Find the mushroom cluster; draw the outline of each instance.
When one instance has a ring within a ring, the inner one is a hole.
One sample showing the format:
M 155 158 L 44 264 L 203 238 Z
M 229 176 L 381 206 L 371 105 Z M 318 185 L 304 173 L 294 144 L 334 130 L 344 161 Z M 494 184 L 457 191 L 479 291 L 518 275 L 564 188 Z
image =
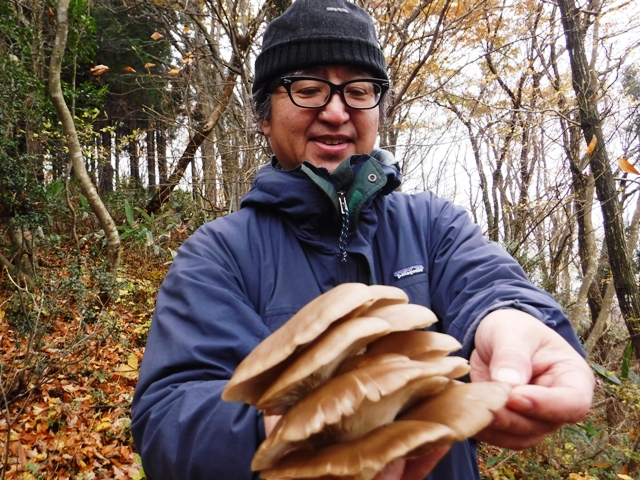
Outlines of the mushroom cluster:
M 464 358 L 447 355 L 461 348 L 459 342 L 449 335 L 422 330 L 438 320 L 427 307 L 408 303 L 407 295 L 396 287 L 347 283 L 336 287 L 307 304 L 286 323 L 257 346 L 238 366 L 222 395 L 223 400 L 250 403 L 268 415 L 282 415 L 271 433 L 255 452 L 251 467 L 266 479 L 282 478 L 307 479 L 326 477 L 354 480 L 369 480 L 395 459 L 417 457 L 438 446 L 451 444 L 472 436 L 491 422 L 494 412 L 505 405 L 510 389 L 508 385 L 496 382 L 463 383 L 454 380 L 469 373 L 469 364 Z

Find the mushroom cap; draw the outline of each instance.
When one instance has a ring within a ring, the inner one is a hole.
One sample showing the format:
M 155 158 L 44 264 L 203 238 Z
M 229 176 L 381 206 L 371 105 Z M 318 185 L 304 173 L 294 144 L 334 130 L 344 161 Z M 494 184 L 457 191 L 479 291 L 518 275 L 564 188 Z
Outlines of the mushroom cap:
M 302 446 L 315 446 L 355 439 L 383 424 L 391 422 L 399 412 L 420 399 L 444 389 L 452 377 L 464 375 L 470 370 L 467 361 L 459 357 L 442 357 L 436 361 L 421 362 L 398 356 L 396 360 L 356 369 L 331 379 L 298 402 L 282 417 L 270 435 L 257 450 L 252 463 L 252 469 L 260 470 L 270 465 L 287 451 Z
M 469 367 L 466 360 L 460 357 L 445 357 L 429 362 L 420 362 L 398 355 L 395 359 L 348 372 L 331 379 L 298 402 L 282 417 L 271 433 L 256 451 L 251 466 L 252 470 L 260 470 L 267 467 L 291 449 L 314 447 L 358 438 L 377 427 L 393 420 L 399 412 L 408 408 L 424 397 L 435 394 L 443 389 L 450 383 L 451 379 L 468 373 Z
M 502 408 L 507 402 L 511 388 L 508 384 L 501 382 L 474 382 L 454 385 L 418 404 L 401 415 L 400 420 L 419 420 L 440 423 L 449 427 L 456 433 L 455 441 L 461 441 L 476 434 L 490 423 L 493 419 L 493 413 Z
M 288 434 L 292 429 L 286 424 L 267 438 L 260 446 L 254 455 L 251 466 L 252 470 L 260 470 L 272 466 L 283 456 L 293 450 L 323 447 L 330 444 L 354 440 L 382 425 L 392 422 L 398 411 L 402 409 L 407 405 L 412 405 L 424 397 L 437 393 L 445 388 L 452 381 L 448 378 L 443 376 L 433 376 L 414 380 L 392 394 L 385 397 L 378 402 L 372 402 L 365 399 L 359 409 L 355 411 L 353 415 L 343 418 L 337 424 L 329 425 L 324 425 L 322 431 L 305 439 L 297 440 L 287 439 Z M 295 434 L 303 430 L 298 430 Z
M 425 328 L 437 322 L 437 317 L 429 308 L 417 304 L 399 303 L 390 305 L 378 306 L 374 305 L 361 313 L 361 316 L 377 317 L 385 320 L 394 326 L 393 331 L 405 331 L 420 328 Z
M 267 390 L 256 404 L 259 409 L 263 409 L 269 414 L 282 414 L 299 399 L 322 383 L 333 374 L 343 360 L 355 354 L 371 342 L 381 337 L 378 341 L 384 340 L 384 334 L 391 332 L 411 330 L 429 325 L 434 321 L 435 315 L 425 307 L 407 304 L 386 304 L 382 307 L 370 308 L 364 313 L 381 314 L 384 318 L 364 316 L 346 319 L 332 324 L 325 333 L 302 350 Z M 439 343 L 446 345 L 452 343 L 446 341 L 446 337 L 451 338 L 454 345 L 459 345 L 456 340 L 446 335 L 433 332 L 404 332 L 406 333 L 423 334 L 434 333 L 436 337 L 428 335 L 424 338 L 432 339 L 431 343 Z M 389 299 L 382 301 L 376 301 L 375 304 L 388 303 Z M 425 350 L 415 347 L 421 353 Z M 382 289 L 378 286 L 378 292 Z
M 438 446 L 451 443 L 455 433 L 449 428 L 442 424 L 418 421 L 396 421 L 377 428 L 357 440 L 330 445 L 316 450 L 297 450 L 288 454 L 273 466 L 261 471 L 260 476 L 266 479 L 278 478 L 307 479 L 329 476 L 340 477 L 344 480 L 370 480 L 387 465 L 398 458 L 421 455 Z
M 298 350 L 318 337 L 333 323 L 344 318 L 357 316 L 384 296 L 387 302 L 407 303 L 409 299 L 402 290 L 395 287 L 385 286 L 377 286 L 373 289 L 366 285 L 358 283 L 344 283 L 317 297 L 302 308 L 288 321 L 264 340 L 239 364 L 221 395 L 224 400 L 255 404 L 274 380 L 286 367 L 285 361 Z
M 335 372 L 335 376 L 337 376 L 355 369 L 359 369 L 364 368 L 370 365 L 392 362 L 395 362 L 399 360 L 403 361 L 409 357 L 405 355 L 394 353 L 385 353 L 372 355 L 366 354 L 359 354 L 345 359 Z
M 447 355 L 462 348 L 461 344 L 452 336 L 442 333 L 430 331 L 397 331 L 387 335 L 370 343 L 367 348 L 366 353 L 372 355 L 386 353 L 398 353 L 414 359 L 418 357 L 425 359 L 433 357 Z
M 344 359 L 355 354 L 372 341 L 391 331 L 389 323 L 381 319 L 368 317 L 358 317 L 348 319 L 331 328 L 315 341 L 305 348 L 267 390 L 256 404 L 257 408 L 264 410 L 267 415 L 282 414 L 308 393 L 329 379 Z

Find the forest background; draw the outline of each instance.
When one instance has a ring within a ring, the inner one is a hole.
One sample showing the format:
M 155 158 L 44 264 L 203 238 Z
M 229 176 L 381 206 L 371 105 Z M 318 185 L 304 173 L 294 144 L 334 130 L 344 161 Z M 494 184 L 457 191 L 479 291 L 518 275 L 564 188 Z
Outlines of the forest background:
M 145 478 L 129 432 L 131 400 L 157 290 L 178 247 L 199 225 L 236 210 L 256 171 L 269 158 L 268 146 L 251 119 L 250 92 L 253 64 L 265 25 L 287 7 L 290 0 L 1 0 L 0 11 L 0 479 Z M 357 0 L 376 19 L 393 86 L 379 134 L 381 146 L 396 154 L 405 177 L 404 191 L 432 190 L 465 206 L 490 239 L 504 245 L 537 284 L 552 294 L 563 306 L 581 338 L 598 379 L 595 404 L 587 420 L 564 428 L 537 448 L 518 453 L 482 446 L 480 464 L 485 479 L 640 479 L 640 313 L 638 227 L 640 219 L 640 175 L 633 165 L 640 159 L 640 7 L 631 0 Z

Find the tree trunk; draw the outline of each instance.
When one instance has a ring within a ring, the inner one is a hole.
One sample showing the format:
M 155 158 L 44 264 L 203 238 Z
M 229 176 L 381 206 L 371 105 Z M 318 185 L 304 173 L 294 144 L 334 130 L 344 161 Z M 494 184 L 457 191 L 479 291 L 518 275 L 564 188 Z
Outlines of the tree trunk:
M 63 131 L 69 152 L 71 162 L 82 191 L 104 231 L 107 242 L 107 271 L 115 276 L 120 262 L 120 239 L 114 221 L 105 207 L 89 177 L 86 170 L 81 148 L 75 128 L 74 122 L 63 96 L 60 81 L 60 75 L 63 55 L 65 50 L 68 32 L 68 14 L 69 0 L 59 0 L 57 8 L 57 22 L 55 42 L 51 55 L 49 74 L 49 92 L 63 127 Z
M 206 139 L 202 146 L 203 178 L 203 183 L 204 197 L 209 205 L 209 209 L 213 210 L 217 209 L 218 203 L 217 178 L 218 180 L 217 154 L 214 142 L 210 139 Z
M 158 167 L 159 181 L 158 183 L 161 188 L 166 184 L 167 180 L 167 173 L 168 169 L 167 165 L 166 146 L 166 134 L 164 129 L 160 126 L 161 127 L 156 130 L 157 134 L 157 155 Z
M 141 182 L 139 165 L 140 159 L 139 145 L 137 135 L 137 123 L 135 119 L 132 119 L 131 124 L 131 139 L 129 142 L 129 150 L 130 170 L 130 174 L 137 188 L 141 188 Z
M 114 149 L 115 147 L 114 155 L 115 185 L 115 189 L 118 189 L 120 186 L 120 151 L 121 151 L 119 138 L 120 140 L 120 129 L 118 125 L 114 130 Z
M 558 0 L 571 65 L 573 86 L 577 99 L 581 127 L 587 144 L 595 147 L 590 156 L 590 165 L 594 175 L 596 192 L 602 211 L 605 237 L 618 303 L 631 338 L 636 357 L 640 359 L 640 297 L 633 273 L 631 256 L 626 243 L 621 205 L 619 201 L 602 130 L 600 115 L 597 106 L 597 87 L 592 77 L 586 54 L 583 31 L 579 19 L 580 12 L 575 4 L 575 0 Z
M 101 134 L 102 151 L 104 152 L 104 157 L 99 160 L 100 169 L 99 170 L 99 189 L 100 193 L 111 192 L 113 191 L 113 177 L 114 171 L 111 162 L 112 151 L 111 146 L 111 132 L 105 128 Z
M 156 152 L 155 131 L 153 122 L 152 121 L 146 132 L 146 142 L 147 158 L 148 180 L 148 186 L 149 190 L 155 189 L 156 185 Z

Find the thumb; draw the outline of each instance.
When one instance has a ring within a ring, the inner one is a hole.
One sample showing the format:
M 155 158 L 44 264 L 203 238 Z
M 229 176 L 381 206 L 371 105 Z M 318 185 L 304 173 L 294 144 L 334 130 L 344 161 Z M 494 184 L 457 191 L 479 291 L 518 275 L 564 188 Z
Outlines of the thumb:
M 531 378 L 531 360 L 525 357 L 520 352 L 511 352 L 496 350 L 492 358 L 490 366 L 490 375 L 492 380 L 503 382 L 509 384 L 513 387 L 528 384 Z
M 476 334 L 476 347 L 482 349 L 479 353 L 485 357 L 485 361 L 488 366 L 490 379 L 507 383 L 514 387 L 527 384 L 531 380 L 532 372 L 532 359 L 537 341 L 527 327 L 531 320 L 538 322 L 527 314 L 516 310 L 505 309 L 492 312 L 482 322 Z

